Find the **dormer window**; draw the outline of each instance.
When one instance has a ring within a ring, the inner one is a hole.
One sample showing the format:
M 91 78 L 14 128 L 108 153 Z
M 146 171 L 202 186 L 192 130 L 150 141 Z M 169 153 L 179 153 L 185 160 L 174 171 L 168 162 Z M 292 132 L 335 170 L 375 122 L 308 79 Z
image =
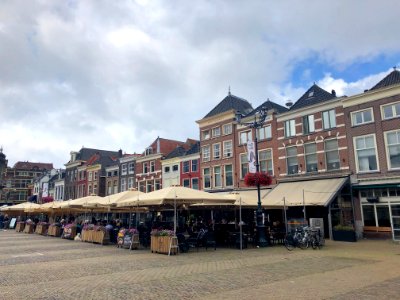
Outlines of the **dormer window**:
M 314 91 L 310 91 L 308 95 L 309 98 L 314 96 Z
M 153 153 L 153 149 L 151 147 L 147 147 L 149 148 L 146 148 L 145 155 L 151 155 Z

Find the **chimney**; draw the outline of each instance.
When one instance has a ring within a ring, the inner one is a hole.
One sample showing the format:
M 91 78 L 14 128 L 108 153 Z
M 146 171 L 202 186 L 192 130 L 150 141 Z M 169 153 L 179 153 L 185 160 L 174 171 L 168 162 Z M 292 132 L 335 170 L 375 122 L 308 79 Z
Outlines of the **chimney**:
M 122 156 L 122 149 L 119 149 L 118 154 L 121 159 Z
M 336 96 L 336 92 L 333 88 L 331 93 L 335 98 Z

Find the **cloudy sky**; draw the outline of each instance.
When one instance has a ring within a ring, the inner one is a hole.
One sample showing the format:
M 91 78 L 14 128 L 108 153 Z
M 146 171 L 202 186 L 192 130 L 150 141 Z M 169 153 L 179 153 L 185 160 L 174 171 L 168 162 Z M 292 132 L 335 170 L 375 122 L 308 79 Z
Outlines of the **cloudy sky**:
M 398 33 L 400 26 L 400 5 L 397 0 L 365 1 L 244 1 L 226 0 L 198 1 L 94 0 L 68 1 L 1 0 L 0 5 L 0 142 L 11 166 L 17 161 L 51 162 L 58 168 L 68 161 L 70 150 L 79 150 L 82 146 L 115 151 L 121 148 L 126 153 L 142 152 L 157 136 L 184 141 L 187 137 L 198 138 L 199 134 L 196 121 L 203 117 L 227 95 L 230 85 L 232 94 L 247 99 L 255 107 L 268 99 L 284 105 L 286 99 L 296 100 L 315 82 L 329 91 L 334 88 L 339 95 L 353 95 L 373 86 L 396 66 L 400 66 L 400 41 Z

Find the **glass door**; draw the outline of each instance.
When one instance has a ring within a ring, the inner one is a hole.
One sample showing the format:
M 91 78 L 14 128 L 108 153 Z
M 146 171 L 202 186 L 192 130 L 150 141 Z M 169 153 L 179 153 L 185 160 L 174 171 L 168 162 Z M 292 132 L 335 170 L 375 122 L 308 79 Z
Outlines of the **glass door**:
M 392 227 L 393 236 L 393 240 L 398 241 L 400 241 L 400 204 L 393 204 L 395 205 L 391 205 L 392 219 L 393 229 Z

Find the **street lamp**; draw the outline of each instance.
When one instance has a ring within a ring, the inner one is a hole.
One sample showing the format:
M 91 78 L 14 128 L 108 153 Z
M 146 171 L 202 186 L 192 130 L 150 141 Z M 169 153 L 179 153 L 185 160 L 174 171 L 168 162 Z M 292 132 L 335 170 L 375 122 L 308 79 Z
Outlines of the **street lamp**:
M 264 124 L 267 116 L 267 108 L 262 106 L 256 109 L 254 113 L 254 121 L 248 122 L 242 122 L 242 115 L 238 110 L 235 115 L 237 124 L 239 124 L 250 128 L 254 128 L 256 132 L 255 133 L 255 141 L 254 139 L 255 146 L 256 172 L 258 173 L 260 168 L 259 165 L 258 148 L 257 129 L 261 128 Z M 257 246 L 262 247 L 268 246 L 268 242 L 266 238 L 265 226 L 262 221 L 263 221 L 262 212 L 261 201 L 260 184 L 261 183 L 257 182 L 257 196 L 258 198 L 256 215 L 257 229 L 256 242 L 257 240 Z

